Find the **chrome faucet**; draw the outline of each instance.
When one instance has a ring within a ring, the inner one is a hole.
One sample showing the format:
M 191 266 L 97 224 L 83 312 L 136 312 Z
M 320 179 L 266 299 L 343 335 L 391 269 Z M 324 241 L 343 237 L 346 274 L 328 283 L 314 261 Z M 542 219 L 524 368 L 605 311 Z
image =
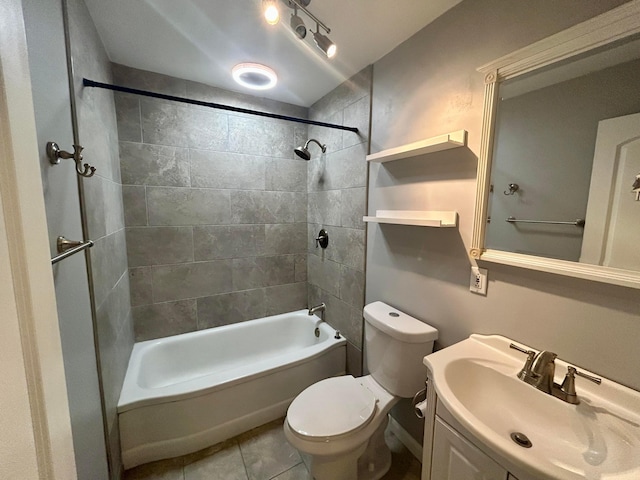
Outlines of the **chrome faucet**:
M 537 353 L 534 351 L 524 349 L 512 343 L 510 347 L 528 355 L 524 366 L 518 374 L 518 378 L 544 392 L 551 394 L 553 387 L 553 381 L 555 373 L 555 360 L 557 356 L 555 353 L 544 351 Z
M 531 367 L 529 375 L 525 377 L 524 381 L 534 386 L 543 392 L 551 394 L 553 389 L 555 370 L 555 359 L 557 358 L 557 354 L 547 351 L 540 351 L 534 358 Z
M 314 315 L 317 311 L 321 312 L 321 318 L 324 322 L 324 313 L 326 309 L 326 306 L 324 302 L 320 304 L 309 308 L 308 311 L 308 315 L 310 316 Z
M 579 376 L 589 380 L 597 384 L 601 384 L 601 379 L 578 371 L 574 366 L 567 366 L 568 370 L 564 380 L 561 385 L 554 382 L 555 368 L 555 362 L 557 354 L 547 351 L 536 352 L 531 350 L 527 350 L 512 343 L 509 347 L 528 355 L 524 366 L 517 376 L 523 381 L 548 394 L 574 405 L 579 403 L 575 388 L 575 375 Z

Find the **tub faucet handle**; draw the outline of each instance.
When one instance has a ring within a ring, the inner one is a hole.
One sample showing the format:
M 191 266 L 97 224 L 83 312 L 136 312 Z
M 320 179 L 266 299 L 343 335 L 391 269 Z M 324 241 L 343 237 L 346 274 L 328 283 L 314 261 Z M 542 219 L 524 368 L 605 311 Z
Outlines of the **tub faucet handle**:
M 315 246 L 317 249 L 319 245 L 322 249 L 326 249 L 328 245 L 329 241 L 329 237 L 328 233 L 325 229 L 321 229 L 318 235 L 319 236 L 315 238 Z

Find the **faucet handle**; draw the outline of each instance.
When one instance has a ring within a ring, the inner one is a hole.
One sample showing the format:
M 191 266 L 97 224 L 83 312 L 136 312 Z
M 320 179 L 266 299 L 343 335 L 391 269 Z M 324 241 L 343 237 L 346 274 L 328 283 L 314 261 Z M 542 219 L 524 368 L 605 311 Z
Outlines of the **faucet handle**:
M 318 237 L 315 238 L 315 246 L 317 249 L 319 245 L 322 249 L 326 249 L 328 245 L 329 240 L 329 236 L 327 231 L 325 229 L 321 229 L 319 233 L 318 232 Z
M 526 359 L 524 367 L 520 370 L 517 376 L 519 379 L 523 380 L 527 377 L 531 376 L 531 369 L 536 353 L 535 351 L 525 349 L 513 343 L 511 343 L 509 347 L 527 355 L 527 359 Z
M 576 375 L 591 381 L 597 384 L 601 384 L 602 380 L 600 378 L 586 374 L 577 370 L 574 366 L 568 366 L 564 381 L 560 387 L 560 389 L 567 397 L 566 401 L 572 404 L 578 404 L 579 402 L 576 394 L 575 385 L 575 377 Z
M 511 343 L 510 346 L 510 348 L 514 349 L 522 353 L 529 355 L 533 354 L 534 356 L 536 352 L 534 351 L 525 349 L 513 343 Z
M 577 370 L 576 368 L 572 366 L 568 366 L 568 371 L 567 376 L 570 375 L 575 375 L 579 376 L 599 385 L 603 382 L 601 378 L 586 374 Z

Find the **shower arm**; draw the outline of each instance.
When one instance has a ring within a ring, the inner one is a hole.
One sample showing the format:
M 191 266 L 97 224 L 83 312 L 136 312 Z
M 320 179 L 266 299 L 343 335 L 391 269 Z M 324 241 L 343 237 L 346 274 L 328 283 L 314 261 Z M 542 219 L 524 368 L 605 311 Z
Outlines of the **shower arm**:
M 318 141 L 315 139 L 309 139 L 305 144 L 304 148 L 305 150 L 307 149 L 310 142 L 313 142 L 317 144 L 321 149 L 323 153 L 325 153 L 327 148 L 326 145 L 322 144 Z

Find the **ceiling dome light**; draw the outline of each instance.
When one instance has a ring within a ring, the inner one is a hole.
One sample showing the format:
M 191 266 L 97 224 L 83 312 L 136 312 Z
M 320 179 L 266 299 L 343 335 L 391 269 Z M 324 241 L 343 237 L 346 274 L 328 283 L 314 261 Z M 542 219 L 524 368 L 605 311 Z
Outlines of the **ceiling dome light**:
M 314 35 L 314 40 L 318 48 L 324 52 L 328 58 L 333 58 L 337 52 L 337 48 L 335 44 L 326 36 L 320 33 L 318 28 L 318 31 L 314 32 L 313 37 Z
M 277 5 L 277 0 L 262 0 L 263 11 L 266 21 L 271 25 L 276 25 L 279 21 L 280 14 Z
M 264 65 L 253 63 L 242 63 L 233 67 L 232 72 L 232 76 L 237 83 L 247 88 L 258 90 L 264 90 L 272 88 L 277 84 L 277 75 L 272 69 Z

